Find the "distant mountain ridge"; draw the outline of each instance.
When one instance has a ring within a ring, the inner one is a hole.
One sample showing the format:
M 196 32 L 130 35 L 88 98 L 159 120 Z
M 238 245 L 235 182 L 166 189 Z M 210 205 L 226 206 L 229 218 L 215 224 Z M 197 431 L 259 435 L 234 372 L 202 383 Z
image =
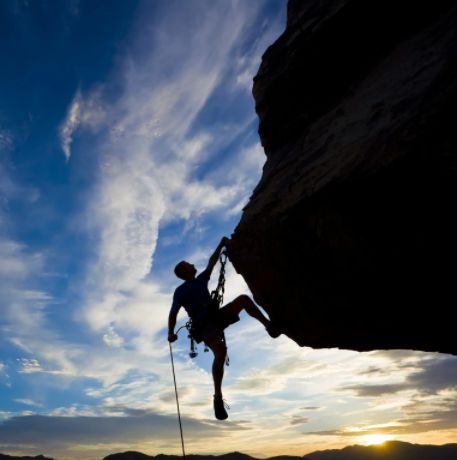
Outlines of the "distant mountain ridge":
M 287 455 L 271 457 L 265 460 L 457 460 L 457 444 L 435 445 L 426 445 L 414 444 L 398 441 L 390 441 L 381 445 L 361 446 L 360 445 L 348 446 L 342 449 L 318 451 L 307 454 L 304 457 Z M 151 456 L 138 452 L 131 451 L 127 452 L 113 454 L 107 456 L 102 460 L 179 460 L 183 456 L 175 455 L 168 455 L 160 454 L 156 456 Z M 219 455 L 186 455 L 187 460 L 257 460 L 257 458 L 238 452 Z
M 55 460 L 53 459 L 42 455 L 34 456 L 14 456 L 3 454 L 0 453 L 0 460 L 19 460 L 17 459 L 26 460 Z
M 381 445 L 363 446 L 357 445 L 353 446 L 349 446 L 339 450 L 331 450 L 319 451 L 305 455 L 304 460 L 403 460 L 457 460 L 457 444 L 435 445 L 426 445 L 414 444 L 398 441 L 390 441 Z
M 389 441 L 382 445 L 360 446 L 361 445 L 348 446 L 342 449 L 326 450 L 309 453 L 302 457 L 285 455 L 271 457 L 265 460 L 457 460 L 457 444 L 433 445 L 426 445 L 414 444 L 398 441 Z M 160 454 L 153 456 L 134 451 L 127 451 L 127 452 L 111 454 L 103 458 L 103 460 L 179 460 L 183 457 L 180 455 L 170 455 Z M 186 455 L 187 460 L 259 460 L 254 457 L 238 452 L 234 452 L 221 455 Z M 27 456 L 13 456 L 0 454 L 0 460 L 54 460 L 42 455 L 33 457 Z

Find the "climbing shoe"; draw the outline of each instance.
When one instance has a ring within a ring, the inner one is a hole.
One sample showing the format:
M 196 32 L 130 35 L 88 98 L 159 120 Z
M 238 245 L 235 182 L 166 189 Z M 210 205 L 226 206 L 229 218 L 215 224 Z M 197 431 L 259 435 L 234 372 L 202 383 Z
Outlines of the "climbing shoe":
M 276 325 L 270 321 L 270 322 L 266 327 L 266 329 L 269 335 L 273 338 L 277 338 L 282 333 Z
M 227 415 L 226 408 L 230 409 L 229 408 L 229 407 L 225 402 L 222 397 L 222 396 L 218 397 L 214 394 L 214 403 L 213 401 L 214 407 L 215 417 L 219 420 L 224 420 L 228 418 L 228 413 Z

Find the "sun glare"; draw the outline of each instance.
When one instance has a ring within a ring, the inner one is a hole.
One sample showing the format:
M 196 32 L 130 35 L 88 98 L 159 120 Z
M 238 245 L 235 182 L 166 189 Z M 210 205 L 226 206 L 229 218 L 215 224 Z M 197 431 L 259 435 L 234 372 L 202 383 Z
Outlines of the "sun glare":
M 360 442 L 364 445 L 381 445 L 385 442 L 393 438 L 392 437 L 392 436 L 380 434 L 374 434 L 370 435 L 366 435 L 362 436 L 359 438 Z

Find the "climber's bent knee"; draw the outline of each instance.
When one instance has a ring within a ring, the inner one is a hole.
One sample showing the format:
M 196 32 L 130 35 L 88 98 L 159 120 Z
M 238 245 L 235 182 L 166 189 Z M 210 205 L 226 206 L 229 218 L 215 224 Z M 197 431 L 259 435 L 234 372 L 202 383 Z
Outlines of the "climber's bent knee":
M 241 294 L 243 295 L 240 295 L 234 299 L 233 303 L 245 304 L 249 304 L 252 303 L 252 299 L 247 295 L 245 294 Z
M 227 312 L 227 314 L 231 314 L 235 316 L 238 316 L 240 312 L 250 305 L 252 301 L 249 296 L 248 296 L 244 294 L 237 297 L 231 302 L 224 307 L 224 308 Z

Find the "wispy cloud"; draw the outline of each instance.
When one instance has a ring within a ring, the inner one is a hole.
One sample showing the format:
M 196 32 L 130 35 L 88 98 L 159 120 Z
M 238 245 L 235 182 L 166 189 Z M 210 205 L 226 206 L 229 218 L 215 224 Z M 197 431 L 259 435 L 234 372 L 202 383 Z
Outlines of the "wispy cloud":
M 435 355 L 433 359 L 428 359 L 423 363 L 422 368 L 408 376 L 407 380 L 408 384 L 418 389 L 423 393 L 432 395 L 437 394 L 444 390 L 457 390 L 457 357 L 453 356 L 437 356 Z
M 29 406 L 40 407 L 44 406 L 40 403 L 38 403 L 32 400 L 33 399 L 23 398 L 17 398 L 13 401 Z
M 19 372 L 26 374 L 37 372 L 46 372 L 65 373 L 74 369 L 68 357 L 74 352 L 74 347 L 63 340 L 47 319 L 50 306 L 55 304 L 55 299 L 42 285 L 46 275 L 47 260 L 45 252 L 33 248 L 12 236 L 16 223 L 10 210 L 7 206 L 0 209 L 0 286 L 0 296 L 2 300 L 2 307 L 0 311 L 0 331 L 2 340 L 20 350 L 26 356 L 18 361 Z M 33 202 L 34 191 L 32 187 L 23 185 L 15 179 L 11 171 L 0 162 L 0 178 L 5 178 L 0 183 L 0 190 L 4 204 L 11 200 Z
M 63 357 L 59 348 L 53 349 L 52 341 L 57 338 L 55 333 L 46 325 L 46 308 L 54 299 L 45 291 L 28 287 L 38 283 L 36 274 L 43 273 L 44 258 L 41 253 L 30 251 L 27 246 L 10 239 L 4 239 L 0 244 L 0 256 L 2 263 L 0 273 L 0 291 L 2 299 L 2 310 L 0 316 L 0 329 L 4 339 L 17 346 L 27 353 L 33 353 L 33 350 L 39 350 L 41 356 L 47 356 L 51 362 L 62 362 Z M 23 372 L 30 372 L 38 366 L 32 366 L 35 360 L 24 360 Z M 35 347 L 39 342 L 40 346 Z
M 59 129 L 59 135 L 61 142 L 61 146 L 64 153 L 67 161 L 71 158 L 71 146 L 73 139 L 73 134 L 80 124 L 81 106 L 81 94 L 79 90 L 78 90 L 74 97 L 68 110 L 67 115 L 65 120 Z
M 365 408 L 357 412 L 362 420 L 358 423 L 345 424 L 337 428 L 330 428 L 318 430 L 306 430 L 306 436 L 324 436 L 328 439 L 349 438 L 359 443 L 365 435 L 382 435 L 414 441 L 414 435 L 420 434 L 432 440 L 438 431 L 443 436 L 456 431 L 456 404 L 457 398 L 455 368 L 455 357 L 402 350 L 385 352 L 374 352 L 367 355 L 376 360 L 365 369 L 369 372 L 359 372 L 358 374 L 370 379 L 387 379 L 397 382 L 375 385 L 368 381 L 364 384 L 348 386 L 337 386 L 337 390 L 354 391 L 360 401 L 365 400 L 368 404 L 369 411 Z M 387 364 L 388 374 L 379 372 L 383 359 Z
M 68 357 L 71 352 L 72 347 L 61 339 L 48 320 L 49 307 L 55 305 L 55 299 L 43 285 L 46 280 L 46 272 L 47 260 L 45 251 L 35 249 L 28 244 L 21 242 L 15 235 L 15 230 L 21 222 L 16 222 L 14 210 L 9 203 L 34 204 L 33 196 L 38 197 L 33 188 L 18 181 L 14 175 L 15 169 L 8 164 L 7 157 L 1 157 L 0 162 L 0 194 L 2 202 L 0 208 L 0 291 L 1 304 L 0 313 L 0 332 L 1 348 L 4 353 L 13 348 L 16 356 L 22 356 L 17 360 L 9 358 L 0 368 L 0 382 L 10 389 L 11 394 L 17 394 L 18 381 L 23 382 L 30 377 L 37 384 L 36 374 L 44 372 L 62 373 L 72 367 Z M 18 397 L 16 403 L 34 406 L 28 403 L 30 398 Z
M 375 397 L 407 390 L 409 387 L 403 383 L 399 383 L 397 384 L 371 385 L 358 385 L 350 386 L 343 388 L 343 390 L 356 392 L 357 395 L 361 397 Z
M 1 362 L 0 363 L 0 384 L 10 387 L 11 386 L 10 377 L 7 371 L 7 366 L 5 363 Z M 0 419 L 1 417 L 2 412 L 0 410 Z
M 19 372 L 28 373 L 40 372 L 44 369 L 42 369 L 40 364 L 39 364 L 38 360 L 34 359 L 33 359 L 22 358 L 17 360 L 20 364 L 21 368 Z
M 354 391 L 359 397 L 374 397 L 393 394 L 398 392 L 415 390 L 427 394 L 438 394 L 441 390 L 457 388 L 457 358 L 449 356 L 434 354 L 432 359 L 429 354 L 419 354 L 423 359 L 407 365 L 403 361 L 398 364 L 401 369 L 407 367 L 408 373 L 402 381 L 394 383 L 389 383 L 376 385 L 367 383 L 345 387 L 341 390 Z M 371 367 L 369 372 L 364 375 L 374 375 Z M 412 354 L 417 360 L 417 354 L 409 353 L 410 358 Z M 378 369 L 374 374 L 379 374 Z
M 13 143 L 13 137 L 9 130 L 5 130 L 0 127 L 0 152 L 9 150 L 12 147 Z
M 311 435 L 349 437 L 371 435 L 375 434 L 388 435 L 405 439 L 403 435 L 423 434 L 441 430 L 446 430 L 452 432 L 457 431 L 455 421 L 457 413 L 457 408 L 456 393 L 442 401 L 434 401 L 432 405 L 428 402 L 421 400 L 414 399 L 402 407 L 404 413 L 403 417 L 396 419 L 391 419 L 388 422 L 375 424 L 362 424 L 347 426 L 340 429 L 316 431 L 308 431 L 305 433 Z
M 2 262 L 0 269 L 1 280 L 5 281 L 15 279 L 22 279 L 37 269 L 42 268 L 42 257 L 40 253 L 31 253 L 27 250 L 27 246 L 16 241 L 5 237 L 0 243 L 0 255 Z
M 110 326 L 107 333 L 103 335 L 103 340 L 109 347 L 113 347 L 117 348 L 123 345 L 124 340 L 118 335 L 113 326 Z
M 66 117 L 59 128 L 59 138 L 61 143 L 61 147 L 67 161 L 69 161 L 71 156 L 71 148 L 76 131 L 80 128 L 89 128 L 92 130 L 96 130 L 101 127 L 107 116 L 103 105 L 101 101 L 101 88 L 96 88 L 83 97 L 80 89 L 78 88 L 68 109 Z

